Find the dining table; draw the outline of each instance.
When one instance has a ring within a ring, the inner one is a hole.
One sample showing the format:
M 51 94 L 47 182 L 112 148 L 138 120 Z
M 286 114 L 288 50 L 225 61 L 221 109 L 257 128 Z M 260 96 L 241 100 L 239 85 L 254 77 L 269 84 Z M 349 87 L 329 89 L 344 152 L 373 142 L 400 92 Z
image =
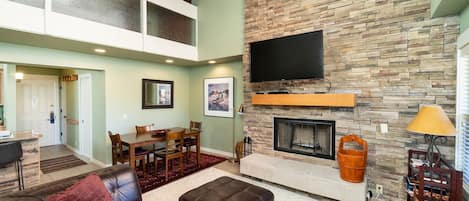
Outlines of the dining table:
M 166 141 L 166 133 L 171 132 L 178 132 L 185 129 L 184 138 L 195 137 L 197 142 L 196 149 L 196 164 L 199 168 L 200 160 L 200 130 L 195 130 L 179 127 L 173 127 L 175 128 L 162 129 L 149 131 L 149 133 L 141 133 L 137 135 L 137 133 L 129 133 L 121 135 L 121 141 L 123 145 L 129 147 L 129 164 L 134 170 L 136 165 L 135 148 L 142 147 Z

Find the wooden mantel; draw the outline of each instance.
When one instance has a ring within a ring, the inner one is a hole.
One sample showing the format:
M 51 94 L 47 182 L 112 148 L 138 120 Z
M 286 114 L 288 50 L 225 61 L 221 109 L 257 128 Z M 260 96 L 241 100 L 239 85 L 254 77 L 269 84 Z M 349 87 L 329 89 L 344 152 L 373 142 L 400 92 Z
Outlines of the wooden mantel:
M 356 94 L 253 94 L 252 99 L 252 105 L 267 105 L 290 106 L 306 106 L 329 107 L 355 107 L 356 103 Z

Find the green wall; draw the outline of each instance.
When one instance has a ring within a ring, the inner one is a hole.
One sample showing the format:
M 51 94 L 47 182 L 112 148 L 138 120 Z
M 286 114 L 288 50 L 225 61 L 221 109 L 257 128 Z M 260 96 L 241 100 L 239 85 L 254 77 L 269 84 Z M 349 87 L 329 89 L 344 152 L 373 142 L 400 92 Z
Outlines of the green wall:
M 236 112 L 240 104 L 244 103 L 243 90 L 243 66 L 241 61 L 223 64 L 209 65 L 191 68 L 190 73 L 190 119 L 196 121 L 202 121 L 202 134 L 201 143 L 203 147 L 219 150 L 232 153 L 234 144 L 233 141 L 233 131 L 235 134 L 235 142 L 243 139 L 243 117 Z M 204 116 L 203 89 L 203 84 L 204 78 L 215 78 L 218 77 L 234 77 L 235 81 L 234 102 L 235 118 L 228 118 Z
M 441 17 L 451 16 L 455 16 L 459 15 L 460 19 L 460 33 L 463 33 L 469 26 L 469 0 L 432 0 L 430 1 L 431 5 L 431 14 L 432 18 Z
M 462 33 L 467 30 L 468 27 L 469 29 L 469 5 L 467 6 L 466 6 L 464 10 L 461 12 L 460 17 L 460 33 Z
M 432 0 L 430 1 L 431 5 L 431 15 L 432 17 L 435 16 L 436 11 L 438 7 L 441 2 L 441 0 Z
M 16 65 L 12 64 L 2 64 L 3 70 L 3 87 L 2 85 L 4 96 L 4 124 L 8 130 L 12 131 L 16 131 Z
M 90 74 L 92 81 L 92 121 L 93 133 L 106 133 L 106 124 L 105 107 L 102 107 L 106 104 L 105 93 L 105 75 L 104 71 L 73 69 L 66 69 L 68 70 L 63 70 L 62 75 L 78 74 L 79 75 Z M 78 81 L 73 81 L 69 82 L 65 82 L 63 87 L 66 94 L 66 99 L 65 112 L 68 119 L 79 120 L 79 100 L 78 93 L 79 95 Z M 106 146 L 100 146 L 106 143 L 106 138 L 104 138 L 99 135 L 93 135 L 93 154 L 94 158 L 100 161 L 104 161 L 107 159 L 101 153 L 106 153 Z M 66 124 L 67 140 L 67 144 L 77 149 L 79 148 L 79 126 L 72 124 Z
M 430 1 L 431 5 L 431 16 L 434 17 L 441 17 L 458 15 L 465 7 L 469 2 L 468 0 L 432 0 Z
M 207 60 L 239 55 L 242 55 L 243 50 L 244 32 L 244 1 L 238 0 L 198 0 L 197 4 L 198 8 L 198 48 L 199 60 Z
M 64 110 L 64 115 L 67 116 L 67 120 L 74 120 L 78 121 L 79 117 L 78 116 L 79 111 L 78 108 L 79 104 L 78 97 L 78 81 L 72 81 L 68 82 L 63 82 L 63 88 L 62 92 L 65 93 L 65 105 L 63 106 Z M 79 126 L 77 125 L 67 123 L 65 124 L 66 140 L 66 144 L 76 149 L 79 149 Z M 77 72 L 73 69 L 63 70 L 62 75 L 67 75 L 76 73 Z M 94 135 L 93 141 L 98 140 L 99 142 L 99 135 Z M 96 109 L 100 110 L 102 108 L 94 108 L 93 106 L 92 110 L 96 110 Z M 93 123 L 93 128 L 97 125 Z M 93 76 L 92 78 L 92 83 L 94 83 Z M 97 111 L 100 112 L 105 112 L 103 111 Z M 97 133 L 102 133 L 102 131 Z
M 30 64 L 36 66 L 52 66 L 58 68 L 75 68 L 91 70 L 103 70 L 105 74 L 103 75 L 104 84 L 101 89 L 97 89 L 93 94 L 104 99 L 102 105 L 95 105 L 100 103 L 93 102 L 94 112 L 105 116 L 104 129 L 98 129 L 106 131 L 110 130 L 114 132 L 125 133 L 134 132 L 135 125 L 155 123 L 157 128 L 164 128 L 176 126 L 187 126 L 189 122 L 189 77 L 190 71 L 188 68 L 171 65 L 152 63 L 104 56 L 91 54 L 87 54 L 44 48 L 7 43 L 0 43 L 0 63 L 13 63 Z M 141 78 L 165 80 L 172 80 L 175 84 L 174 88 L 175 92 L 174 109 L 159 109 L 141 110 Z M 93 157 L 104 163 L 109 164 L 111 160 L 110 149 L 110 142 L 106 132 L 96 131 L 93 135 L 94 146 L 93 147 Z M 16 109 L 16 104 L 12 102 L 9 107 L 13 104 Z

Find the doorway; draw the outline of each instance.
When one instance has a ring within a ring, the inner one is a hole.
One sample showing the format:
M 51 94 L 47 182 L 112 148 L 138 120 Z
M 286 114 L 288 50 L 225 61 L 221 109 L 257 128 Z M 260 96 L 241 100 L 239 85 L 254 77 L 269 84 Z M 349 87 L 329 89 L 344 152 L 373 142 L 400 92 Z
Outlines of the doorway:
M 92 120 L 92 79 L 91 74 L 83 74 L 79 76 L 79 102 L 78 106 L 79 110 L 79 145 L 80 153 L 87 157 L 92 158 L 92 127 L 93 129 Z
M 39 141 L 40 146 L 46 146 L 58 144 L 61 144 L 60 129 L 60 124 L 57 120 L 57 114 L 59 114 L 59 95 L 58 76 L 46 75 L 35 75 L 25 74 L 23 79 L 17 81 L 17 103 L 16 107 L 17 109 L 16 122 L 18 131 L 24 131 L 31 130 L 36 133 L 41 133 L 42 135 Z

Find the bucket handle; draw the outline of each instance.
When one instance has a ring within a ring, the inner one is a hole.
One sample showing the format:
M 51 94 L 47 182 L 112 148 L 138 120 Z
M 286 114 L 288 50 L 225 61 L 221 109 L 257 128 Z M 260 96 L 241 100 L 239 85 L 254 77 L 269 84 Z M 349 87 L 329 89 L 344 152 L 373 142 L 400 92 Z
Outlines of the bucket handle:
M 362 146 L 363 150 L 363 153 L 365 156 L 368 151 L 368 149 L 367 142 L 361 138 L 354 134 L 350 134 L 350 135 L 345 136 L 340 139 L 339 150 L 339 152 L 342 152 L 344 150 L 343 147 L 344 143 L 349 142 L 355 142 L 361 146 Z

